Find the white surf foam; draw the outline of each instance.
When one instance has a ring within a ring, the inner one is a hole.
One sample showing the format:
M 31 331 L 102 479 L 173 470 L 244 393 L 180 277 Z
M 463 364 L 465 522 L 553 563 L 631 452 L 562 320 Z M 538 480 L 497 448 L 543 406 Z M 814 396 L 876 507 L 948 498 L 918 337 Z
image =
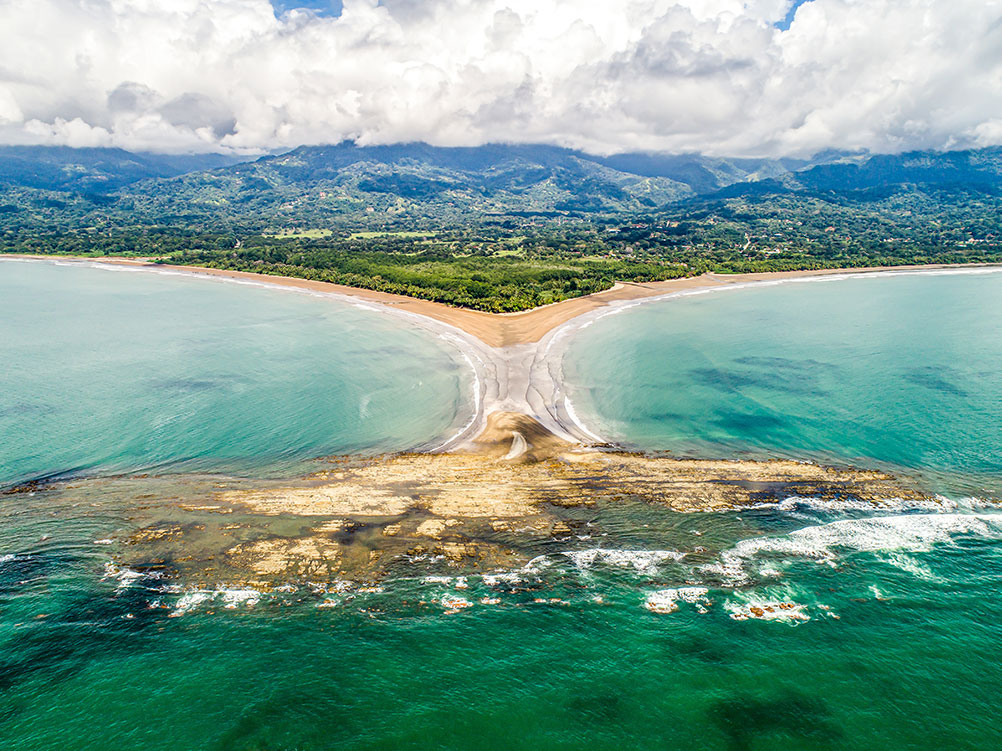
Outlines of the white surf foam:
M 487 365 L 475 354 L 471 358 L 459 337 L 441 333 L 440 338 L 450 343 L 465 361 L 473 374 L 473 382 L 472 389 L 474 401 L 471 416 L 468 421 L 453 434 L 432 450 L 433 453 L 442 451 L 459 441 L 470 432 L 477 422 L 483 419 L 482 393 L 484 389 L 481 376 Z
M 441 597 L 439 602 L 443 608 L 453 612 L 472 607 L 474 604 L 465 598 L 454 596 Z
M 175 605 L 175 607 L 171 614 L 173 616 L 179 616 L 187 613 L 194 609 L 198 606 L 212 599 L 212 593 L 204 591 L 197 591 L 188 593 L 179 598 Z
M 257 604 L 261 598 L 261 593 L 257 590 L 246 588 L 220 588 L 211 590 L 195 590 L 184 593 L 177 601 L 170 615 L 174 617 L 184 615 L 204 605 L 219 603 L 226 609 L 235 609 L 241 606 L 251 607 Z
M 566 413 L 576 427 L 582 432 L 598 443 L 606 443 L 607 441 L 587 427 L 578 416 L 572 402 L 569 397 L 565 395 L 563 403 Z
M 749 569 L 764 555 L 773 558 L 777 556 L 807 559 L 835 567 L 838 560 L 838 551 L 867 552 L 887 551 L 928 552 L 934 545 L 949 543 L 958 535 L 976 535 L 997 539 L 1002 538 L 1002 514 L 907 514 L 870 518 L 841 520 L 797 530 L 780 537 L 763 537 L 744 540 L 722 553 L 719 562 L 701 567 L 704 572 L 717 574 L 734 584 L 747 582 L 750 577 Z
M 118 583 L 117 589 L 120 590 L 128 588 L 140 580 L 148 580 L 161 578 L 159 573 L 153 572 L 139 572 L 124 566 L 120 566 L 110 561 L 105 563 L 105 572 L 102 579 L 115 579 Z
M 658 566 L 668 562 L 679 562 L 685 557 L 685 553 L 672 550 L 628 550 L 597 548 L 578 551 L 566 551 L 561 554 L 570 559 L 578 570 L 589 570 L 597 564 L 626 568 L 631 567 L 639 573 L 648 574 L 656 574 Z
M 512 586 L 522 583 L 524 580 L 523 576 L 515 572 L 502 572 L 493 574 L 484 574 L 481 579 L 485 585 L 493 587 L 506 586 Z
M 649 611 L 660 614 L 668 614 L 678 610 L 679 602 L 695 605 L 699 612 L 706 613 L 711 603 L 707 596 L 709 590 L 704 587 L 685 587 L 661 590 L 648 594 L 644 606 Z
M 880 560 L 918 579 L 938 583 L 945 583 L 947 580 L 935 574 L 930 567 L 915 557 L 906 553 L 899 551 L 895 551 L 885 555 L 879 556 Z
M 944 497 L 939 497 L 932 499 L 908 499 L 892 498 L 867 501 L 848 499 L 824 499 L 800 496 L 791 496 L 781 500 L 754 504 L 750 509 L 772 509 L 789 513 L 795 513 L 800 511 L 845 513 L 846 512 L 925 511 L 934 512 L 956 510 L 962 506 L 958 502 Z M 971 508 L 965 503 L 965 508 Z
M 774 600 L 758 597 L 753 597 L 743 601 L 729 600 L 723 606 L 733 620 L 759 620 L 783 622 L 795 625 L 809 621 L 810 617 L 805 606 L 788 600 Z
M 224 590 L 219 593 L 225 608 L 235 608 L 241 605 L 252 606 L 256 604 L 260 601 L 261 594 L 257 590 L 249 589 L 238 589 L 234 590 Z
M 426 576 L 421 579 L 422 584 L 437 584 L 450 585 L 453 581 L 453 577 L 449 576 L 440 576 L 435 575 L 431 576 Z

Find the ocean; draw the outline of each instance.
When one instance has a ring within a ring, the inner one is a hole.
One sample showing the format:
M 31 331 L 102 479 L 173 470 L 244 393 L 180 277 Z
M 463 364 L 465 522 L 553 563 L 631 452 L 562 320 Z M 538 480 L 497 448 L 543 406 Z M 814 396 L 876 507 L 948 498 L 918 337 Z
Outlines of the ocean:
M 418 569 L 370 586 L 313 579 L 266 591 L 218 582 L 210 587 L 174 580 L 158 568 L 121 568 L 112 561 L 122 531 L 184 489 L 184 475 L 238 474 L 253 481 L 308 471 L 314 456 L 426 447 L 463 424 L 470 376 L 444 343 L 402 321 L 331 300 L 206 280 L 40 263 L 0 262 L 3 368 L 0 466 L 5 484 L 62 476 L 55 489 L 0 495 L 0 744 L 10 749 L 666 749 L 991 749 L 1002 745 L 994 708 L 1002 671 L 996 652 L 1002 637 L 1002 515 L 991 501 L 1000 486 L 1002 445 L 1002 274 L 926 274 L 756 287 L 655 302 L 603 318 L 574 335 L 563 368 L 578 416 L 600 433 L 634 448 L 716 458 L 781 456 L 895 470 L 942 494 L 938 500 L 870 504 L 795 496 L 734 512 L 681 514 L 626 500 L 560 510 L 587 532 L 525 544 L 526 564 L 510 570 L 428 576 Z M 127 473 L 131 501 L 111 490 L 119 473 Z M 177 485 L 145 479 L 147 473 L 178 477 Z
M 1002 474 L 1002 271 L 962 270 L 914 273 L 883 273 L 847 278 L 818 277 L 731 289 L 725 288 L 642 305 L 600 318 L 574 335 L 564 359 L 564 376 L 574 404 L 600 436 L 643 450 L 666 450 L 683 456 L 787 458 L 886 468 L 923 475 L 936 489 L 972 492 L 1000 491 L 997 481 Z

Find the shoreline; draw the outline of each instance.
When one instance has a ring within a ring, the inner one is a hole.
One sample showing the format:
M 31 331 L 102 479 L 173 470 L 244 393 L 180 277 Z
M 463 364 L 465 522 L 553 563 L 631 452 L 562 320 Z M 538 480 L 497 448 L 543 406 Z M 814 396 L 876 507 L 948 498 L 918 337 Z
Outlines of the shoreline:
M 918 265 L 724 275 L 711 274 L 653 283 L 618 283 L 608 290 L 519 313 L 495 314 L 450 307 L 443 304 L 387 293 L 297 278 L 199 267 L 152 263 L 142 259 L 102 258 L 16 254 L 0 254 L 0 260 L 42 260 L 210 279 L 303 292 L 386 313 L 398 315 L 454 347 L 473 372 L 472 416 L 452 436 L 428 441 L 421 449 L 428 453 L 474 450 L 488 426 L 488 418 L 495 413 L 515 413 L 532 418 L 555 437 L 566 442 L 586 445 L 610 443 L 581 422 L 564 387 L 562 363 L 573 334 L 603 317 L 643 304 L 713 292 L 795 282 L 834 281 L 847 278 L 897 274 L 1002 272 L 1002 264 Z
M 277 286 L 345 296 L 433 319 L 479 339 L 487 346 L 495 348 L 539 342 L 548 334 L 584 314 L 623 303 L 666 297 L 678 292 L 704 290 L 817 277 L 986 269 L 1002 269 L 1002 264 L 937 264 L 724 274 L 711 273 L 659 282 L 617 282 L 610 289 L 515 313 L 489 313 L 401 295 L 293 277 L 202 267 L 155 263 L 144 259 L 58 255 L 18 254 L 0 254 L 0 259 L 32 259 L 56 261 L 90 262 L 136 269 L 159 270 L 244 281 L 264 282 Z

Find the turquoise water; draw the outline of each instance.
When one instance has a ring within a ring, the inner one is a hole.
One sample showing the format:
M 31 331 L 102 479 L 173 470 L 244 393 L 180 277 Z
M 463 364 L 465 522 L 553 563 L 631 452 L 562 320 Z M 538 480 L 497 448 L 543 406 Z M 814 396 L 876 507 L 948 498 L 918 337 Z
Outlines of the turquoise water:
M 722 291 L 643 305 L 596 321 L 576 335 L 564 361 L 573 403 L 601 435 L 637 447 L 704 456 L 778 456 L 960 475 L 943 481 L 946 488 L 960 480 L 969 493 L 998 488 L 1002 462 L 1002 272 L 989 273 L 882 275 L 833 281 L 814 281 Z
M 1002 637 L 1002 514 L 986 502 L 860 504 L 793 498 L 741 512 L 681 515 L 624 500 L 556 511 L 580 532 L 564 539 L 524 540 L 527 566 L 483 576 L 401 563 L 396 576 L 374 591 L 354 583 L 290 581 L 282 590 L 263 593 L 220 584 L 207 589 L 163 576 L 159 569 L 116 569 L 105 541 L 128 529 L 134 514 L 157 512 L 103 486 L 82 484 L 0 498 L 0 746 L 15 749 L 309 750 L 314 749 L 874 749 L 992 749 L 1002 746 L 996 711 Z M 977 321 L 998 314 L 998 277 L 902 277 L 732 292 L 637 309 L 600 321 L 582 332 L 571 357 L 618 327 L 604 351 L 618 378 L 595 371 L 599 407 L 615 397 L 624 407 L 657 399 L 671 404 L 625 420 L 591 406 L 605 428 L 636 444 L 726 455 L 737 452 L 825 455 L 937 470 L 932 477 L 990 485 L 997 381 L 979 376 L 1002 367 L 994 341 Z M 215 347 L 187 361 L 216 374 L 226 360 L 213 354 L 250 317 L 263 321 L 254 332 L 306 330 L 284 354 L 318 363 L 316 336 L 345 337 L 341 307 L 265 289 L 61 268 L 69 291 L 91 284 L 142 290 L 165 311 L 205 289 L 204 311 L 229 310 L 226 324 L 205 314 L 186 318 L 216 328 Z M 206 466 L 259 455 L 258 470 L 310 452 L 296 441 L 314 429 L 297 418 L 294 431 L 271 424 L 283 451 L 264 438 L 231 451 L 226 440 L 194 452 L 179 432 L 167 461 L 175 471 L 197 454 Z M 682 358 L 672 347 L 701 340 L 683 321 L 708 333 L 700 345 L 719 371 L 744 374 L 732 390 L 688 382 L 709 358 Z M 795 319 L 774 336 L 771 369 L 754 348 L 754 320 L 781 323 L 783 311 Z M 95 440 L 82 464 L 95 468 L 145 462 Z M 10 379 L 6 399 L 23 404 L 43 394 L 29 378 Z M 297 368 L 283 379 L 254 378 L 260 401 L 298 381 Z M 866 425 L 885 425 L 889 433 L 875 438 L 815 393 L 823 391 Z M 397 434 L 357 428 L 350 441 L 366 448 Z M 48 341 L 70 322 L 54 313 L 34 331 Z M 867 393 L 868 384 L 897 382 L 892 373 L 914 373 L 896 392 Z M 663 354 L 656 365 L 632 370 L 623 363 L 653 349 Z M 724 415 L 770 414 L 769 433 Z M 647 401 L 628 399 L 630 373 L 641 374 Z M 954 370 L 921 371 L 920 351 Z M 817 409 L 842 415 L 841 428 L 825 429 Z M 253 372 L 279 367 L 262 345 Z M 965 332 L 926 312 L 934 306 L 952 319 L 976 328 Z M 631 340 L 628 317 L 657 324 Z M 132 411 L 137 421 L 160 403 L 152 396 Z M 750 374 L 788 384 L 785 390 L 752 383 Z M 429 342 L 412 331 L 414 349 L 427 356 Z M 147 356 L 121 345 L 118 362 Z M 368 333 L 383 319 L 364 317 L 357 325 Z M 428 399 L 454 399 L 447 388 L 435 388 Z M 448 410 L 431 427 L 439 431 L 454 418 Z M 865 325 L 860 308 L 883 314 Z M 929 424 L 946 429 L 946 437 L 924 433 Z M 883 412 L 911 416 L 903 427 Z M 403 442 L 423 440 L 417 425 Z M 684 393 L 659 396 L 658 384 Z M 589 393 L 578 386 L 579 414 Z M 99 334 L 80 326 L 83 341 Z
M 280 290 L 185 277 L 38 262 L 0 261 L 0 437 L 0 487 L 29 479 L 142 470 L 233 471 L 252 474 L 299 470 L 302 461 L 337 453 L 402 450 L 427 444 L 469 418 L 470 374 L 449 349 L 431 335 L 382 314 L 343 303 Z

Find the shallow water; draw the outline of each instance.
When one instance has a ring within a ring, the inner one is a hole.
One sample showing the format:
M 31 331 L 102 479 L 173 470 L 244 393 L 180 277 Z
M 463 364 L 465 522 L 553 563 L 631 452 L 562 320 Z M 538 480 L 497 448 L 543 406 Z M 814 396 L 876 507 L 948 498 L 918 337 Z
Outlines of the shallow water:
M 124 535 L 185 495 L 183 478 L 154 483 L 141 477 L 117 483 L 78 483 L 0 497 L 0 745 L 21 750 L 137 748 L 150 749 L 626 749 L 987 749 L 1002 746 L 995 708 L 1002 667 L 995 653 L 1002 637 L 1002 515 L 994 505 L 975 501 L 870 505 L 793 498 L 741 512 L 682 515 L 639 503 L 620 502 L 559 510 L 574 525 L 575 535 L 526 542 L 526 566 L 476 575 L 402 562 L 397 576 L 374 587 L 338 580 L 293 581 L 267 594 L 222 580 L 208 587 L 171 576 L 168 568 L 114 565 Z M 935 452 L 920 429 L 934 418 L 914 409 L 915 450 L 888 417 L 889 436 L 864 442 L 865 432 L 824 431 L 819 417 L 811 431 L 700 433 L 689 443 L 649 419 L 615 422 L 626 441 L 715 453 L 781 450 L 937 469 L 935 477 L 991 477 L 991 444 L 965 449 L 964 432 L 982 442 L 993 436 L 979 419 L 991 405 L 992 383 L 963 377 L 950 389 L 919 388 L 952 437 Z M 205 289 L 204 310 L 229 310 L 200 354 L 185 361 L 213 374 L 234 357 L 262 372 L 281 364 L 266 357 L 279 340 L 273 312 L 288 304 L 296 333 L 284 356 L 314 358 L 320 332 L 345 331 L 351 314 L 366 315 L 354 325 L 369 333 L 384 319 L 293 295 L 197 281 L 129 274 L 127 286 L 173 302 Z M 333 440 L 302 420 L 288 433 L 275 405 L 269 434 L 231 450 L 224 438 L 200 442 L 199 466 L 231 466 L 239 456 L 262 475 Z M 715 319 L 734 327 L 751 315 L 772 319 L 775 288 L 703 297 L 689 324 Z M 713 415 L 727 411 L 711 395 L 749 411 L 749 395 L 685 384 L 691 366 L 671 355 L 659 367 L 683 369 L 669 381 Z M 82 431 L 93 470 L 151 463 L 144 453 L 122 453 L 111 432 Z M 388 411 L 411 429 L 350 433 L 358 448 L 423 440 L 421 418 Z M 825 400 L 806 392 L 756 387 L 755 404 L 772 398 L 771 415 L 811 415 L 800 399 Z M 261 364 L 239 347 L 222 359 L 212 354 L 231 337 L 242 342 L 241 322 L 256 316 L 268 346 L 256 350 Z M 992 342 L 953 344 L 955 368 L 991 368 Z M 998 282 L 971 276 L 952 297 L 977 296 L 989 315 Z M 842 323 L 830 317 L 800 333 L 861 348 L 860 337 L 841 337 Z M 716 344 L 720 367 L 770 372 L 764 363 L 732 363 L 743 336 Z M 116 283 L 105 272 L 75 268 L 64 272 L 68 289 Z M 144 387 L 120 401 L 138 421 L 161 404 Z M 188 466 L 190 437 L 179 430 L 164 452 L 174 470 Z M 345 369 L 303 378 L 358 397 Z M 811 296 L 856 294 L 852 285 L 885 283 L 864 280 L 807 287 Z M 817 385 L 851 409 L 856 404 L 844 377 Z M 613 317 L 660 315 L 658 330 L 688 336 L 680 322 L 651 308 Z M 236 410 L 235 420 L 258 420 L 259 412 L 217 397 L 218 411 Z M 879 337 L 866 346 L 890 360 L 920 345 L 888 349 Z M 431 432 L 445 430 L 454 418 L 454 406 L 431 421 Z M 663 345 L 651 338 L 624 342 L 625 353 Z M 405 332 L 425 359 L 430 345 L 422 332 Z M 396 395 L 393 370 L 367 374 L 365 389 L 384 376 Z M 23 400 L 39 395 L 31 381 L 14 380 Z M 870 371 L 825 355 L 852 377 Z M 907 304 L 912 290 L 895 303 L 879 292 L 885 312 Z M 47 335 L 75 325 L 53 314 Z M 145 357 L 126 346 L 123 337 L 118 362 Z M 690 415 L 684 424 L 698 426 L 697 409 L 672 396 Z M 602 332 L 602 321 L 582 333 L 581 347 Z M 883 364 L 881 379 L 915 366 Z M 823 360 L 804 343 L 796 358 Z M 787 383 L 789 370 L 777 361 L 774 378 Z M 283 380 L 294 393 L 301 368 Z M 443 386 L 427 399 L 456 398 Z M 272 382 L 262 375 L 252 383 L 259 391 Z M 385 336 L 406 336 L 388 323 Z
M 564 362 L 566 380 L 578 413 L 602 435 L 636 447 L 703 456 L 775 456 L 901 468 L 950 475 L 969 493 L 999 489 L 1002 457 L 1002 273 L 944 272 L 788 283 L 721 291 L 646 304 L 596 321 L 573 337 Z M 944 490 L 957 485 L 940 477 Z
M 300 471 L 309 458 L 340 453 L 393 451 L 426 445 L 469 418 L 470 374 L 448 345 L 414 326 L 350 304 L 294 292 L 182 276 L 32 261 L 0 261 L 0 437 L 0 487 L 29 479 L 142 470 L 226 471 L 253 474 Z

